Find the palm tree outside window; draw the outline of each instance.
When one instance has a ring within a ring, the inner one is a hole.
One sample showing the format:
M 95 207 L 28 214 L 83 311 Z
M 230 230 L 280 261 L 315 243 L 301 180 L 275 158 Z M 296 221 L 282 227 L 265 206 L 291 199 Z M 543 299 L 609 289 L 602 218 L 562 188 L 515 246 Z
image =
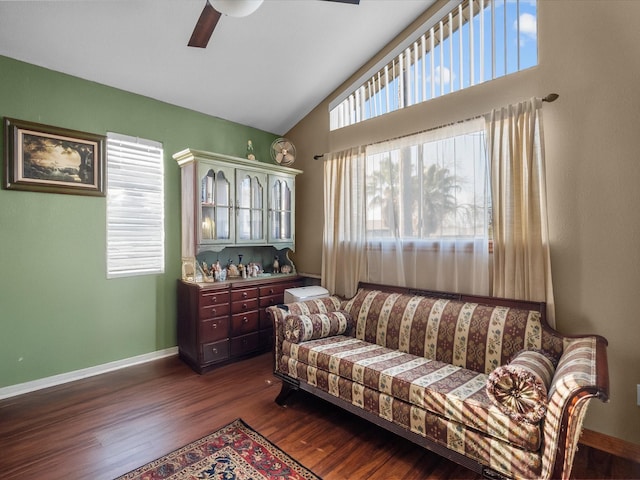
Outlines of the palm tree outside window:
M 372 283 L 388 284 L 428 289 L 489 294 L 489 226 L 490 200 L 484 126 L 482 118 L 467 122 L 367 146 L 364 163 L 364 243 L 366 251 L 364 279 Z
M 489 200 L 484 170 L 480 179 L 476 179 L 478 158 L 484 158 L 484 131 L 473 133 L 368 155 L 366 162 L 366 194 L 367 198 L 366 223 L 367 238 L 371 240 L 389 238 L 412 240 L 425 240 L 444 237 L 463 237 L 486 236 L 488 227 Z

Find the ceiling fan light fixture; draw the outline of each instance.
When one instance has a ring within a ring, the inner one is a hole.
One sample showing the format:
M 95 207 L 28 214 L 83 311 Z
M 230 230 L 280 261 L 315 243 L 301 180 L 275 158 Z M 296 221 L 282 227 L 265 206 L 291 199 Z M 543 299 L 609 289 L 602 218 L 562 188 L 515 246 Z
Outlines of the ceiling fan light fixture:
M 215 10 L 225 15 L 236 17 L 245 17 L 255 12 L 263 2 L 263 0 L 210 0 L 211 5 L 215 8 Z

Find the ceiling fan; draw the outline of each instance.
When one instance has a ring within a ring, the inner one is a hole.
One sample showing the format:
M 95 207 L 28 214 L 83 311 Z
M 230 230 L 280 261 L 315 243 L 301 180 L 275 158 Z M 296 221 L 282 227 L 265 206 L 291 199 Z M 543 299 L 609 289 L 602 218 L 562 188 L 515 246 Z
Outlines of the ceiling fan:
M 221 16 L 226 15 L 238 17 L 242 17 L 247 16 L 256 11 L 264 0 L 206 0 L 205 6 L 197 22 L 187 46 L 193 47 L 206 48 L 212 34 Z M 329 1 L 358 5 L 361 0 L 324 0 Z

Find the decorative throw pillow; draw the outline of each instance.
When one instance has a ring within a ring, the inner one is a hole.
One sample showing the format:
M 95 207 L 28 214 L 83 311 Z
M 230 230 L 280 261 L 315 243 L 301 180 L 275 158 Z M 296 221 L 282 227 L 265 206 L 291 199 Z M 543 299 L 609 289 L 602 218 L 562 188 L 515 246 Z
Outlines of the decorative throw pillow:
M 344 311 L 336 311 L 328 313 L 318 313 L 306 315 L 289 315 L 285 320 L 285 339 L 293 343 L 298 343 L 309 340 L 328 337 L 342 334 L 350 330 L 353 325 L 353 320 L 351 315 Z
M 544 418 L 548 403 L 547 392 L 552 380 L 555 369 L 556 361 L 552 357 L 541 351 L 535 350 L 522 350 L 513 357 L 508 365 L 504 365 L 497 368 L 489 375 L 486 390 L 489 397 L 496 406 L 513 420 L 518 422 L 523 421 L 534 425 Z

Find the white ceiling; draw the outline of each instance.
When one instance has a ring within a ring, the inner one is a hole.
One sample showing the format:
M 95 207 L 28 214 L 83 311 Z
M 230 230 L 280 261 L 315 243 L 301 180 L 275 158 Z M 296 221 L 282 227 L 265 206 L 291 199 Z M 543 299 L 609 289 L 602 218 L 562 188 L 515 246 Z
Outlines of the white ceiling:
M 206 0 L 159 0 L 11 1 L 1 0 L 0 5 L 0 54 L 30 63 L 278 134 L 284 134 L 432 4 L 435 0 L 362 0 L 358 6 L 318 0 L 267 0 L 252 16 L 241 18 L 222 16 L 206 49 L 187 47 L 187 43 Z

